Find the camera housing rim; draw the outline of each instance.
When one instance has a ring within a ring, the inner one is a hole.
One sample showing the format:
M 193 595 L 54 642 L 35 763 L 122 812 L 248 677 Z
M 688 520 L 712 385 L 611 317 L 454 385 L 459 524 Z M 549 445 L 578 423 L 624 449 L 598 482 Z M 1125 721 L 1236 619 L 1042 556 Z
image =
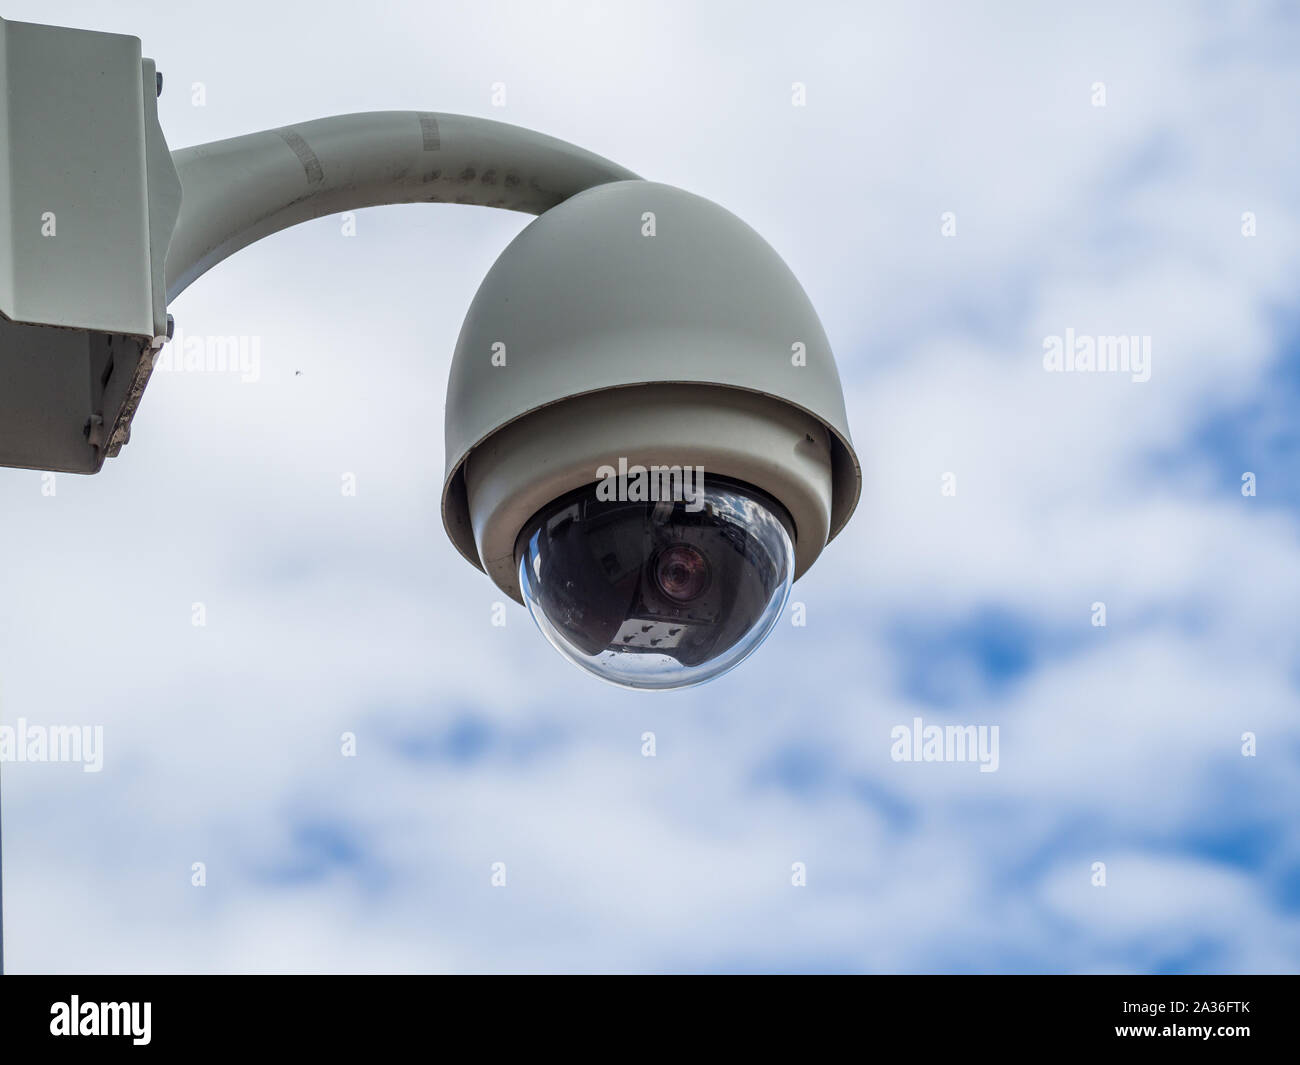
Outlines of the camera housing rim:
M 826 543 L 831 517 L 832 480 L 829 435 L 816 419 L 772 399 L 734 390 L 692 385 L 645 385 L 579 397 L 543 409 L 506 427 L 469 456 L 464 475 L 474 550 L 484 569 L 502 591 L 522 604 L 517 571 L 518 537 L 536 515 L 558 500 L 597 481 L 600 466 L 617 466 L 621 457 L 630 466 L 702 465 L 705 476 L 732 482 L 774 500 L 790 523 L 795 553 L 795 581 L 812 565 Z

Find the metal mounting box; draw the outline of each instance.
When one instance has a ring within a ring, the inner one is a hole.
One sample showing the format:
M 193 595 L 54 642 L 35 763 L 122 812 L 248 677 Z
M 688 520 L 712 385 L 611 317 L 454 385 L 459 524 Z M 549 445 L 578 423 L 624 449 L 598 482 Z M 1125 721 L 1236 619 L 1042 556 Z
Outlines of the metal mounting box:
M 180 209 L 181 185 L 157 119 L 157 83 L 153 60 L 142 58 L 139 38 L 0 20 L 0 357 L 0 465 L 93 474 L 128 441 L 131 421 L 152 370 L 154 339 L 167 334 L 164 257 Z

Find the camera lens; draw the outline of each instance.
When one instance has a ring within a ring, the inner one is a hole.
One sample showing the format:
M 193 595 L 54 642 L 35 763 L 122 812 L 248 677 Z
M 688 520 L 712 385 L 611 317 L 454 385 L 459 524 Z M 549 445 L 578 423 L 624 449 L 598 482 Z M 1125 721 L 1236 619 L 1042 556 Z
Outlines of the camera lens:
M 673 601 L 685 603 L 698 598 L 705 590 L 709 582 L 709 572 L 708 563 L 698 550 L 686 544 L 674 544 L 659 553 L 655 568 L 655 576 L 660 590 Z
M 781 505 L 754 489 L 705 476 L 687 499 L 622 501 L 608 498 L 594 485 L 563 497 L 540 512 L 521 530 L 516 553 L 522 597 L 543 634 L 562 655 L 589 672 L 615 685 L 640 689 L 674 689 L 699 684 L 727 672 L 757 648 L 779 619 L 794 574 L 793 526 Z

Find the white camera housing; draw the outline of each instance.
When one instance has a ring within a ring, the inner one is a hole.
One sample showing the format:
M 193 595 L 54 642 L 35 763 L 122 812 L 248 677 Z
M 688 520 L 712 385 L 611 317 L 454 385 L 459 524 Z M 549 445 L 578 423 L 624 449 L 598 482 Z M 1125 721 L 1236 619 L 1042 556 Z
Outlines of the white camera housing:
M 824 331 L 802 287 L 775 251 L 745 223 L 711 201 L 670 186 L 644 181 L 617 181 L 583 191 L 540 215 L 505 249 L 484 280 L 470 308 L 455 350 L 447 396 L 443 522 L 456 548 L 519 602 L 517 541 L 528 520 L 557 498 L 597 481 L 600 466 L 701 465 L 707 474 L 750 484 L 783 504 L 794 524 L 796 580 L 847 522 L 860 493 L 860 469 L 851 441 L 838 372 Z

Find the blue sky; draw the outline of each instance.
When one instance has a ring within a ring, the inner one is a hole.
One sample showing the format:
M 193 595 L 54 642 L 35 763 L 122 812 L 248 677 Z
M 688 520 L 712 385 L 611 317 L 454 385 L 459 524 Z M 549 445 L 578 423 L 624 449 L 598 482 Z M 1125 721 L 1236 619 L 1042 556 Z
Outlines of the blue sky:
M 135 33 L 167 77 L 160 115 L 173 148 L 344 111 L 405 108 L 477 114 L 542 130 L 726 205 L 772 242 L 807 288 L 836 351 L 865 482 L 858 514 L 792 593 L 808 624 L 782 623 L 751 660 L 705 689 L 656 697 L 604 687 L 560 659 L 513 604 L 504 629 L 490 624 L 500 593 L 447 543 L 439 520 L 444 382 L 460 323 L 481 278 L 527 217 L 447 205 L 363 210 L 349 238 L 336 217 L 305 224 L 237 253 L 170 308 L 185 333 L 257 338 L 261 376 L 163 372 L 150 384 L 128 448 L 96 478 L 59 477 L 52 499 L 35 472 L 0 470 L 6 547 L 0 573 L 0 720 L 105 726 L 104 769 L 6 764 L 3 779 L 5 942 L 10 971 L 1295 971 L 1300 965 L 1300 525 L 1296 412 L 1300 394 L 1299 25 L 1282 5 L 1092 4 L 1072 12 L 1034 4 L 477 4 L 462 10 L 392 3 L 303 22 L 291 6 L 44 3 L 10 5 L 5 17 Z M 1151 337 L 1152 378 L 1044 373 L 1043 340 L 1066 332 Z M 999 726 L 1000 767 L 892 761 L 890 731 L 919 716 L 928 723 Z M 794 81 L 807 84 L 807 107 L 790 106 Z M 341 733 L 357 736 L 357 757 L 340 756 Z M 207 887 L 191 886 L 192 862 L 206 863 Z

